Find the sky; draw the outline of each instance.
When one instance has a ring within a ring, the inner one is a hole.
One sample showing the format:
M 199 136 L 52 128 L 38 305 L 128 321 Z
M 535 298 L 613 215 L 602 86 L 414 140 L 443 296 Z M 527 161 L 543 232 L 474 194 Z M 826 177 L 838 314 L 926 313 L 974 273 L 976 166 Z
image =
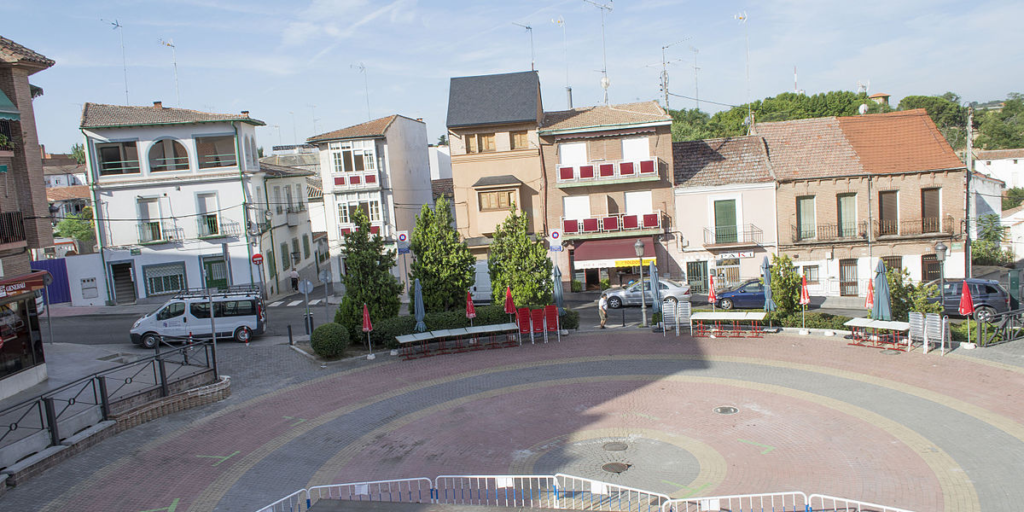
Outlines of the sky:
M 425 120 L 430 143 L 445 132 L 449 78 L 530 70 L 532 40 L 534 65 L 540 75 L 544 110 L 565 110 L 567 74 L 575 108 L 603 103 L 600 84 L 605 48 L 611 104 L 664 99 L 659 86 L 664 49 L 671 93 L 701 100 L 700 109 L 709 112 L 794 90 L 794 66 L 798 73 L 798 87 L 810 94 L 868 86 L 870 93 L 890 93 L 893 107 L 905 95 L 956 92 L 966 101 L 990 101 L 1024 90 L 1024 45 L 1019 44 L 1019 20 L 1024 18 L 1024 1 L 866 0 L 855 3 L 826 0 L 700 1 L 642 0 L 596 0 L 610 12 L 583 0 L 516 1 L 340 0 L 284 1 L 240 0 L 81 1 L 9 0 L 0 3 L 1 35 L 56 60 L 56 65 L 29 78 L 46 93 L 33 101 L 40 141 L 52 153 L 66 152 L 83 138 L 78 128 L 83 103 L 126 104 L 121 39 L 123 35 L 130 105 L 179 106 L 183 108 L 222 113 L 248 112 L 268 125 L 257 130 L 260 147 L 300 142 L 313 135 L 394 114 Z M 696 100 L 669 96 L 670 108 L 695 108 Z M 602 46 L 602 12 L 606 35 Z

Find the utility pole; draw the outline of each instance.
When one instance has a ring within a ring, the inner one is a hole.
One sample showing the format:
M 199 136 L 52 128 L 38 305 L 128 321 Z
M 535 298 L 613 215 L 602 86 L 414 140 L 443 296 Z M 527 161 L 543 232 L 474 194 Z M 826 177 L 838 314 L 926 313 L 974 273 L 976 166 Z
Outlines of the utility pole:
M 604 91 L 603 100 L 604 105 L 609 105 L 608 90 L 610 83 L 607 72 L 606 44 L 605 33 L 605 12 L 611 12 L 612 8 L 611 4 L 600 4 L 592 0 L 585 0 L 583 1 L 595 6 L 601 10 L 602 42 L 603 61 L 601 85 Z
M 178 78 L 178 74 L 176 62 L 176 47 L 174 44 L 172 39 L 165 41 L 160 38 L 159 43 L 172 49 L 172 59 L 174 74 L 176 93 L 177 106 L 180 108 L 181 107 L 180 96 L 180 91 Z
M 753 119 L 751 115 L 750 94 L 749 54 L 749 31 L 747 26 L 748 16 L 745 11 L 733 17 L 744 25 L 745 43 L 745 53 L 746 87 L 746 99 L 748 110 L 747 122 L 748 126 L 748 136 L 753 129 Z
M 525 29 L 529 32 L 530 36 L 531 60 L 531 71 L 535 71 L 535 64 L 532 26 L 528 25 L 520 24 L 521 23 L 512 22 L 513 25 L 519 26 Z
M 971 182 L 973 170 L 973 107 L 968 106 L 968 111 L 967 128 L 966 126 L 967 138 L 966 165 L 967 169 L 966 178 L 965 227 L 965 277 L 968 278 L 972 277 L 971 224 L 973 220 L 971 217 Z
M 564 20 L 562 16 L 560 16 L 556 19 L 552 19 L 551 22 L 561 26 L 563 33 L 563 52 L 566 69 L 566 82 L 567 104 L 567 109 L 573 109 L 572 96 L 572 91 L 569 80 L 569 63 L 567 55 L 567 49 L 566 28 Z
M 690 36 L 684 39 L 661 47 L 662 55 L 662 86 L 665 102 L 666 109 L 669 109 L 669 90 L 668 86 L 669 80 L 669 76 L 667 70 L 667 65 L 670 63 L 666 61 L 666 49 L 677 44 L 693 39 Z
M 116 18 L 113 22 L 102 20 L 110 24 L 114 30 L 118 30 L 120 37 L 120 44 L 122 52 L 122 58 L 123 70 L 125 86 L 126 106 L 130 104 L 129 100 L 127 67 L 126 64 L 126 58 L 123 34 L 123 27 Z

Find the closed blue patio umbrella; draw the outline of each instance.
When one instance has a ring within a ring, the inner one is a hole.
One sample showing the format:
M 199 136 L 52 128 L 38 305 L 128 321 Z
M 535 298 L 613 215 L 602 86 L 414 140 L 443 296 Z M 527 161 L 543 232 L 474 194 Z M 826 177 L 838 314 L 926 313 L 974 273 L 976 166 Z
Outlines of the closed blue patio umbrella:
M 874 286 L 875 292 L 873 309 L 871 318 L 875 320 L 892 321 L 890 291 L 886 277 L 886 269 L 883 261 L 879 260 L 874 277 Z
M 423 332 L 427 329 L 424 322 L 425 314 L 425 309 L 422 294 L 422 289 L 419 278 L 415 279 L 414 292 L 414 313 L 416 321 L 415 330 L 419 332 Z
M 661 302 L 659 282 L 658 270 L 653 261 L 649 265 L 649 271 L 652 299 L 652 315 L 661 312 Z
M 763 291 L 765 299 L 764 309 L 767 314 L 776 311 L 777 306 L 772 297 L 771 282 L 771 270 L 767 256 L 765 256 L 762 263 L 761 270 L 763 277 Z
M 558 266 L 554 266 L 553 271 L 553 292 L 554 300 L 558 310 L 559 316 L 565 315 L 564 305 L 563 286 L 562 288 L 561 278 L 562 274 Z

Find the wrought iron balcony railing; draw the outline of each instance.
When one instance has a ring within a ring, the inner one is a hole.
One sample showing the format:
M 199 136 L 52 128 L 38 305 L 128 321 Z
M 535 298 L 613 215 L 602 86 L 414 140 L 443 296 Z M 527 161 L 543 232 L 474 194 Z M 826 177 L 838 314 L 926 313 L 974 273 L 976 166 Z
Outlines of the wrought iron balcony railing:
M 704 246 L 725 245 L 760 245 L 763 240 L 763 232 L 760 228 L 753 224 L 747 224 L 738 226 L 728 226 L 704 227 Z
M 816 242 L 851 241 L 867 238 L 867 221 L 859 221 L 861 222 L 837 223 L 832 223 L 812 225 L 791 225 L 793 243 L 807 242 L 811 243 Z

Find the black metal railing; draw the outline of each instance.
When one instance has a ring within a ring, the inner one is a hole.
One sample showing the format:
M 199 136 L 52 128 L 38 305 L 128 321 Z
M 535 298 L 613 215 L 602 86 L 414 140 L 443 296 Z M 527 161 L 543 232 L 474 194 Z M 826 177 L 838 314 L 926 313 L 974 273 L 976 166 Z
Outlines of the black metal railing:
M 221 229 L 220 231 L 217 215 L 212 214 L 210 215 L 202 215 L 197 218 L 198 237 L 212 237 L 221 235 Z
M 861 222 L 837 223 L 831 223 L 812 225 L 791 225 L 792 238 L 793 242 L 826 242 L 848 240 L 856 240 L 866 238 L 868 225 L 867 221 L 859 221 Z
M 980 321 L 976 322 L 977 335 L 975 339 L 978 340 L 978 345 L 983 347 L 993 345 L 1014 341 L 1024 338 L 1024 309 L 1017 309 L 1017 310 L 994 314 L 989 322 Z
M 0 150 L 11 151 L 15 150 L 15 145 L 13 136 L 13 132 L 10 120 L 0 119 Z
M 22 213 L 17 211 L 12 212 L 6 212 L 0 213 L 0 244 L 7 244 L 27 241 L 26 240 L 25 230 Z
M 299 213 L 305 211 L 307 207 L 305 203 L 300 202 L 296 204 L 292 204 L 287 207 L 287 213 Z
M 762 243 L 763 233 L 761 229 L 752 224 L 748 224 L 740 226 L 726 226 L 704 227 L 704 245 L 728 245 L 732 244 L 741 245 L 746 245 L 750 244 L 759 245 Z
M 895 236 L 911 236 L 937 234 L 953 235 L 958 233 L 960 223 L 951 216 L 944 217 L 932 217 L 905 219 L 901 220 L 883 219 L 874 221 L 874 233 L 876 237 Z
M 149 392 L 162 398 L 171 395 L 171 386 L 186 379 L 210 373 L 207 383 L 217 380 L 216 348 L 209 342 L 188 343 L 188 340 L 174 339 L 186 344 L 167 350 L 171 338 L 164 338 L 157 345 L 155 355 L 82 378 L 36 397 L 0 410 L 0 451 L 0 460 L 19 459 L 42 448 L 59 445 L 62 440 L 88 427 L 141 404 L 137 398 Z

